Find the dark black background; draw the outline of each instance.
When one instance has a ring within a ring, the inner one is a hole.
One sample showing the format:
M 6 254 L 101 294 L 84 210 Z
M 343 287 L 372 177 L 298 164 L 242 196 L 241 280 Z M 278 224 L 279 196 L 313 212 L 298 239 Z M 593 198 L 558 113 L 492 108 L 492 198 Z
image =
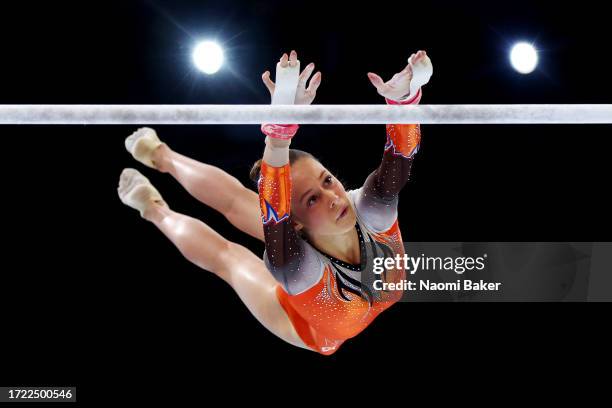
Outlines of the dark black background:
M 411 377 L 423 372 L 416 360 L 431 359 L 425 367 L 459 370 L 474 359 L 483 356 L 484 368 L 520 366 L 525 349 L 536 353 L 550 365 L 567 363 L 567 354 L 555 354 L 551 345 L 566 344 L 569 334 L 602 341 L 598 327 L 582 318 L 593 313 L 588 308 L 544 305 L 400 304 L 384 313 L 365 331 L 330 358 L 292 348 L 265 331 L 223 281 L 187 262 L 157 230 L 120 202 L 115 191 L 122 167 L 137 167 L 154 183 L 175 210 L 197 217 L 228 238 L 262 254 L 263 245 L 236 230 L 221 216 L 189 196 L 174 180 L 136 163 L 124 149 L 123 140 L 136 126 L 2 126 L 3 267 L 0 276 L 3 352 L 0 372 L 5 385 L 78 385 L 81 400 L 111 399 L 110 389 L 136 400 L 143 396 L 120 388 L 136 383 L 144 393 L 154 389 L 168 399 L 172 391 L 159 384 L 194 384 L 211 390 L 211 380 L 243 387 L 262 382 L 259 391 L 265 394 L 307 377 L 314 383 L 370 372 L 382 375 L 399 366 Z M 374 70 L 386 79 L 404 67 L 408 55 L 425 48 L 435 64 L 434 76 L 424 90 L 423 104 L 513 103 L 610 103 L 612 66 L 607 58 L 612 30 L 605 11 L 593 1 L 569 5 L 539 2 L 371 2 L 373 3 L 226 1 L 25 2 L 2 6 L 0 30 L 2 50 L 0 103 L 269 104 L 269 96 L 259 77 L 286 51 L 297 49 L 303 66 L 313 60 L 324 74 L 316 104 L 383 104 L 365 74 Z M 425 241 L 610 241 L 609 196 L 610 126 L 580 125 L 530 126 L 465 126 L 423 125 L 423 144 L 415 164 L 412 179 L 399 201 L 403 239 Z M 312 152 L 351 188 L 359 186 L 381 158 L 385 132 L 382 125 L 345 126 L 303 126 L 293 146 Z M 221 167 L 247 184 L 250 165 L 261 155 L 264 140 L 256 126 L 156 126 L 159 135 L 176 151 Z M 197 39 L 215 37 L 225 46 L 229 67 L 209 77 L 195 71 L 189 53 Z M 540 52 L 540 65 L 532 75 L 515 74 L 508 62 L 508 49 L 517 40 L 534 41 Z M 482 350 L 495 354 L 484 359 Z

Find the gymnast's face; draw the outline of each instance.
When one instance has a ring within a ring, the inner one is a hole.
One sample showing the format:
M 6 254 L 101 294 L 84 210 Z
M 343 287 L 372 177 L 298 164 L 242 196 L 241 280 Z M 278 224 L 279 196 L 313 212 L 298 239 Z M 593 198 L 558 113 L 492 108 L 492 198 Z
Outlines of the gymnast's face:
M 356 216 L 343 186 L 328 170 L 317 161 L 311 158 L 301 158 L 292 164 L 291 169 L 292 186 L 291 211 L 294 217 L 296 229 L 301 230 L 311 237 L 317 235 L 335 235 L 345 233 L 354 228 L 356 221 Z

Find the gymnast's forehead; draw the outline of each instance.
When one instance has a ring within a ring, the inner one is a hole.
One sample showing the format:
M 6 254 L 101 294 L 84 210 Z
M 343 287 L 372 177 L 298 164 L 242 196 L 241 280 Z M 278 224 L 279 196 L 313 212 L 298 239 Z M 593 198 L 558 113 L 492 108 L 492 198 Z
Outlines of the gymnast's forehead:
M 325 174 L 330 173 L 320 162 L 315 159 L 308 157 L 303 157 L 296 161 L 292 166 L 292 178 L 296 181 L 317 181 Z

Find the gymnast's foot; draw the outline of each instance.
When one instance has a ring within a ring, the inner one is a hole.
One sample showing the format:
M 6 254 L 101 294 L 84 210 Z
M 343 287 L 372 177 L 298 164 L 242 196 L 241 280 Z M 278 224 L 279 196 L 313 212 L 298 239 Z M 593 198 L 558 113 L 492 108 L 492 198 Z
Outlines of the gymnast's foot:
M 165 146 L 165 144 L 160 141 L 154 129 L 145 127 L 139 129 L 126 138 L 125 143 L 126 148 L 136 160 L 152 168 L 159 169 L 159 164 L 158 151 L 161 146 Z
M 126 205 L 139 211 L 141 216 L 145 218 L 145 211 L 153 205 L 167 206 L 160 194 L 145 176 L 136 170 L 130 168 L 126 168 L 121 172 L 118 189 L 118 194 L 121 201 Z

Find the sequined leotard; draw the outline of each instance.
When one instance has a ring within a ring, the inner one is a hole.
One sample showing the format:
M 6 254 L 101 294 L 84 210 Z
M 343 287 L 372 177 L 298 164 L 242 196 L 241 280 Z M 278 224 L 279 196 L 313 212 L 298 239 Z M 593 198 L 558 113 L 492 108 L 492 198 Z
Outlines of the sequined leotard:
M 274 168 L 263 161 L 258 185 L 264 228 L 266 249 L 263 256 L 265 264 L 278 282 L 277 297 L 304 343 L 321 354 L 332 354 L 346 340 L 360 333 L 383 311 L 399 300 L 402 295 L 402 291 L 372 291 L 368 280 L 381 279 L 386 282 L 398 282 L 406 277 L 403 269 L 388 269 L 378 278 L 373 273 L 373 258 L 378 257 L 393 257 L 397 254 L 404 255 L 404 250 L 397 218 L 398 194 L 409 178 L 414 155 L 418 150 L 421 138 L 419 125 L 386 125 L 387 139 L 381 164 L 374 172 L 370 174 L 361 188 L 347 192 L 351 204 L 356 214 L 357 220 L 355 227 L 359 236 L 361 260 L 360 265 L 351 265 L 324 254 L 298 235 L 292 226 L 290 208 L 291 187 L 290 164 Z M 420 89 L 415 98 L 407 103 L 418 103 L 422 94 Z

